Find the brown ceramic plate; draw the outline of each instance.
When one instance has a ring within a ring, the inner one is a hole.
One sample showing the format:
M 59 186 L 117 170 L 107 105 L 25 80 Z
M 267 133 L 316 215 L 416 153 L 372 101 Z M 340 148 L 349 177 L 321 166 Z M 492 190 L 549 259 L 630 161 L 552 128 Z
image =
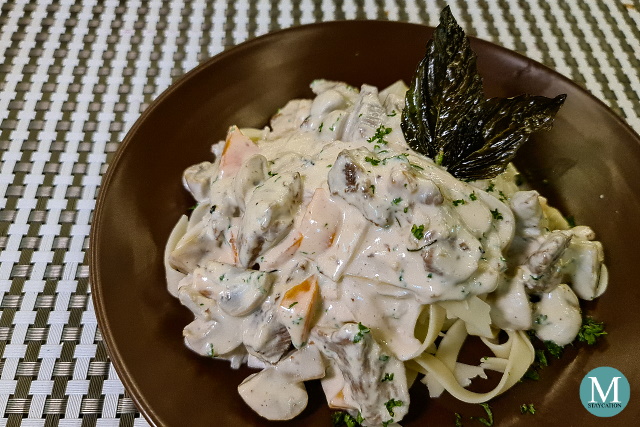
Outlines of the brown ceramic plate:
M 224 137 L 229 125 L 264 126 L 274 112 L 291 98 L 312 96 L 307 86 L 315 78 L 342 80 L 357 86 L 365 82 L 383 87 L 401 78 L 408 82 L 433 31 L 427 27 L 401 23 L 364 21 L 327 23 L 300 27 L 260 37 L 221 54 L 195 69 L 171 87 L 146 110 L 124 140 L 105 177 L 91 233 L 91 275 L 96 314 L 112 360 L 124 384 L 147 419 L 156 426 L 262 426 L 271 424 L 253 413 L 240 399 L 235 388 L 251 371 L 230 369 L 228 364 L 197 356 L 183 346 L 182 329 L 193 317 L 166 291 L 162 259 L 163 249 L 171 228 L 193 202 L 180 185 L 183 168 L 209 158 L 210 144 Z M 563 76 L 525 57 L 483 41 L 472 40 L 488 96 L 511 96 L 528 93 L 552 96 L 566 92 L 569 98 L 557 117 L 554 130 L 534 137 L 518 155 L 517 164 L 537 188 L 565 213 L 574 216 L 578 223 L 591 225 L 603 242 L 612 279 L 608 292 L 586 309 L 607 323 L 608 337 L 594 349 L 581 346 L 569 349 L 563 358 L 542 371 L 542 380 L 524 382 L 492 402 L 496 425 L 631 425 L 640 414 L 637 398 L 640 393 L 640 324 L 637 313 L 640 294 L 636 270 L 640 251 L 640 179 L 640 139 L 628 126 L 600 102 Z M 599 366 L 612 366 L 622 371 L 630 382 L 632 401 L 622 413 L 610 419 L 595 417 L 586 411 L 579 400 L 579 384 L 587 372 Z M 412 392 L 411 410 L 402 425 L 453 425 L 455 411 L 466 416 L 484 414 L 479 406 L 462 404 L 449 397 L 428 400 L 425 387 L 418 383 Z M 330 426 L 330 414 L 317 383 L 309 385 L 311 403 L 296 420 L 276 425 Z M 536 415 L 520 415 L 522 403 L 535 403 Z

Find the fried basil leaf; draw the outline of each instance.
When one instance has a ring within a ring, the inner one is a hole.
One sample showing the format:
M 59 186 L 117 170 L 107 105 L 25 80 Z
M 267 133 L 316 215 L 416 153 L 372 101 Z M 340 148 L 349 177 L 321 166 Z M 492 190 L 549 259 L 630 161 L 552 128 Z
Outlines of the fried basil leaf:
M 411 148 L 433 159 L 436 163 L 446 167 L 449 172 L 458 178 L 471 179 L 492 178 L 502 172 L 514 157 L 518 148 L 527 141 L 530 134 L 538 130 L 550 128 L 556 113 L 565 100 L 565 94 L 552 99 L 541 96 L 523 95 L 512 98 L 494 98 L 486 100 L 483 93 L 482 80 L 477 72 L 476 57 L 464 32 L 455 19 L 447 6 L 441 13 L 440 22 L 434 33 L 433 39 L 428 42 L 426 55 L 419 64 L 406 95 L 401 125 L 405 138 Z

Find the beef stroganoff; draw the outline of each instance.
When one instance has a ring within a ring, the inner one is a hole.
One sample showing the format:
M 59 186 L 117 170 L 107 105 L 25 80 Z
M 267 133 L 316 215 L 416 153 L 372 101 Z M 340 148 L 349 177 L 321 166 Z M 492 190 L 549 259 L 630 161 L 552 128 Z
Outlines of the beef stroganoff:
M 185 344 L 200 355 L 229 360 L 236 369 L 243 363 L 262 370 L 246 379 L 238 389 L 245 402 L 259 414 L 271 420 L 293 419 L 308 403 L 303 381 L 320 378 L 329 406 L 358 414 L 364 426 L 400 421 L 409 408 L 409 387 L 420 372 L 433 397 L 445 391 L 466 402 L 485 402 L 518 382 L 534 360 L 534 349 L 525 331 L 533 329 L 541 339 L 564 345 L 576 338 L 582 319 L 578 298 L 590 300 L 600 296 L 608 284 L 601 245 L 587 226 L 573 227 L 534 190 L 523 190 L 516 184 L 518 173 L 512 165 L 494 179 L 465 182 L 453 177 L 444 168 L 409 148 L 399 127 L 406 87 L 401 81 L 383 90 L 364 84 L 359 90 L 344 83 L 320 80 L 312 82 L 313 100 L 292 100 L 272 118 L 270 127 L 260 130 L 231 127 L 225 140 L 212 146 L 214 160 L 194 165 L 184 172 L 184 184 L 198 203 L 189 217 L 180 218 L 165 249 L 169 291 L 194 313 L 196 319 L 184 329 Z M 487 355 L 475 366 L 456 362 L 467 335 L 479 336 L 487 347 Z M 473 377 L 486 377 L 485 369 L 503 372 L 502 381 L 489 393 L 474 393 L 465 388 Z M 496 341 L 500 329 L 509 334 L 506 343 Z
M 400 81 L 382 90 L 366 84 L 357 89 L 343 82 L 316 80 L 310 86 L 316 98 L 290 100 L 264 129 L 230 128 L 225 139 L 212 146 L 212 158 L 185 170 L 182 183 L 198 203 L 193 211 L 178 221 L 165 248 L 165 264 L 169 291 L 194 313 L 195 319 L 183 329 L 186 346 L 200 355 L 229 361 L 233 369 L 245 364 L 258 370 L 239 385 L 238 392 L 250 408 L 269 420 L 291 420 L 308 405 L 304 381 L 320 380 L 330 408 L 346 411 L 354 422 L 367 426 L 386 426 L 400 422 L 409 410 L 409 387 L 418 380 L 426 385 L 432 398 L 446 391 L 463 402 L 484 403 L 518 383 L 535 360 L 535 351 L 527 332 L 559 347 L 573 342 L 583 323 L 579 299 L 592 300 L 603 294 L 609 281 L 601 244 L 588 226 L 573 226 L 537 192 L 521 185 L 518 172 L 510 161 L 532 131 L 549 128 L 565 97 L 550 98 L 526 95 L 485 100 L 469 42 L 447 8 L 409 87 Z M 473 364 L 460 362 L 463 344 L 470 335 L 484 345 L 485 355 Z M 494 389 L 480 394 L 467 389 L 474 377 L 487 379 L 486 370 L 502 373 Z

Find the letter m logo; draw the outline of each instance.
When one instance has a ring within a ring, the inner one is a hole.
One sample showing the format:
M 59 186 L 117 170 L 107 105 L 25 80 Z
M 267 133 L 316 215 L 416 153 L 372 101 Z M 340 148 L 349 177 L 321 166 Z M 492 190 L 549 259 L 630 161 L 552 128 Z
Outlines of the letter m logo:
M 597 403 L 595 399 L 596 391 L 599 396 L 602 402 L 606 402 L 610 392 L 613 387 L 613 399 L 610 403 L 620 403 L 618 396 L 618 380 L 622 377 L 613 377 L 607 389 L 605 394 L 599 382 L 597 377 L 589 377 L 591 381 L 591 399 L 588 403 Z

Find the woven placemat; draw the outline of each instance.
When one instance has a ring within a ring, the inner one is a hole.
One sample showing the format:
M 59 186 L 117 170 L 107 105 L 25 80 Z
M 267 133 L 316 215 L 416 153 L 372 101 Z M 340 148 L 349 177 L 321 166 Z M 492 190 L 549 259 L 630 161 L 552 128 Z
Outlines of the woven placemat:
M 436 25 L 439 12 L 447 3 L 468 33 L 517 51 L 555 69 L 588 89 L 628 122 L 636 131 L 640 131 L 640 0 L 577 0 L 553 1 L 538 0 L 412 1 L 408 0 L 202 1 L 125 1 L 67 0 L 43 1 L 5 0 L 0 7 L 0 355 L 0 426 L 147 425 L 123 387 L 110 362 L 97 325 L 90 296 L 87 253 L 89 229 L 102 176 L 125 133 L 148 104 L 180 76 L 208 58 L 247 39 L 285 27 L 320 21 L 351 19 L 388 19 Z

